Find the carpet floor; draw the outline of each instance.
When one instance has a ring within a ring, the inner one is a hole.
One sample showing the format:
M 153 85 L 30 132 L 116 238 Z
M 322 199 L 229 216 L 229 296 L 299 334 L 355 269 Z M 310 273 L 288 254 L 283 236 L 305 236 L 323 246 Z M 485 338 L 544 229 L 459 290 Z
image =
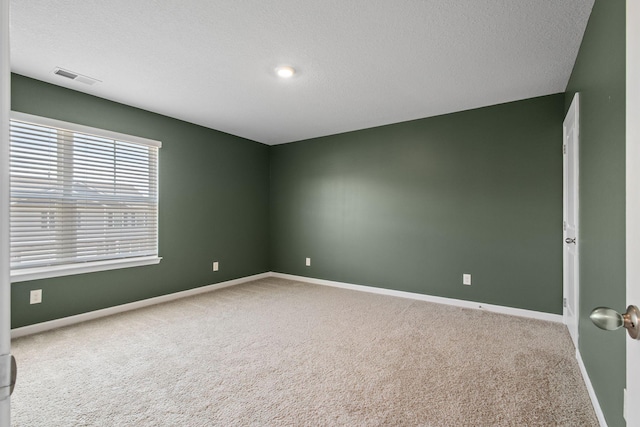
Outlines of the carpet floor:
M 564 325 L 405 299 L 270 278 L 14 340 L 12 351 L 19 363 L 18 382 L 12 400 L 12 426 L 333 426 L 594 426 L 598 423 L 579 371 L 570 337 Z

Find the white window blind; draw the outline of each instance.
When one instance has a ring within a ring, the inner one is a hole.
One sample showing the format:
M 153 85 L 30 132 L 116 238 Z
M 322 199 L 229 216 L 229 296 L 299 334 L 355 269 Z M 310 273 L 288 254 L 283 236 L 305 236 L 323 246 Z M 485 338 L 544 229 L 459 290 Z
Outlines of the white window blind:
M 60 266 L 75 266 L 104 261 L 127 260 L 158 256 L 158 154 L 160 142 L 14 112 L 10 122 L 10 178 L 11 186 L 10 229 L 11 263 L 12 272 L 33 269 L 55 269 Z

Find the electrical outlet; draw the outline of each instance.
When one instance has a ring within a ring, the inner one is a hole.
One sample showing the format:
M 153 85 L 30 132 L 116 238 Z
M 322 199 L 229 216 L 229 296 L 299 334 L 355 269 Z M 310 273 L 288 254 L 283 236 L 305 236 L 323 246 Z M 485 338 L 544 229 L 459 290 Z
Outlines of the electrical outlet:
M 38 290 L 31 290 L 30 293 L 30 304 L 38 304 L 42 302 L 42 290 L 40 289 Z
M 472 285 L 471 274 L 463 274 L 463 285 Z
M 311 259 L 307 257 L 305 263 L 306 266 L 311 266 Z
M 219 270 L 219 262 L 213 262 L 213 270 L 214 272 Z

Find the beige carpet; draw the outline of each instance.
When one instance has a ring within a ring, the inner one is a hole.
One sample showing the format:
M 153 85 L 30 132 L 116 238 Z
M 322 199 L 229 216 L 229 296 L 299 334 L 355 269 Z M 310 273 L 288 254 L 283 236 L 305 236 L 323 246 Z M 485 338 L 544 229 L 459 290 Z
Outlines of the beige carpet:
M 568 333 L 562 325 L 404 299 L 273 279 L 263 280 L 15 340 L 12 347 L 19 364 L 19 381 L 12 400 L 13 426 L 270 426 L 293 425 L 318 426 L 598 426 L 578 368 Z

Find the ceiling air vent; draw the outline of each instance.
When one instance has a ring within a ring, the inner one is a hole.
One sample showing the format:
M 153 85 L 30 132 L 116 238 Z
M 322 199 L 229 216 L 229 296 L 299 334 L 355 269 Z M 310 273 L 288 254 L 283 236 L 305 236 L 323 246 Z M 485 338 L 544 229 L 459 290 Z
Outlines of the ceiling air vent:
M 54 74 L 85 84 L 92 85 L 96 83 L 101 82 L 99 80 L 86 76 L 67 70 L 58 67 L 54 69 Z

